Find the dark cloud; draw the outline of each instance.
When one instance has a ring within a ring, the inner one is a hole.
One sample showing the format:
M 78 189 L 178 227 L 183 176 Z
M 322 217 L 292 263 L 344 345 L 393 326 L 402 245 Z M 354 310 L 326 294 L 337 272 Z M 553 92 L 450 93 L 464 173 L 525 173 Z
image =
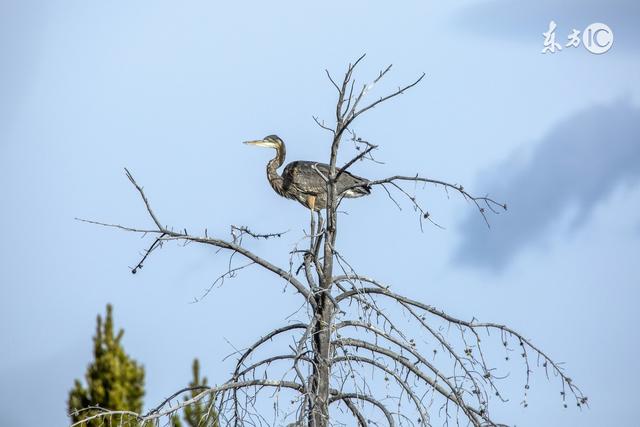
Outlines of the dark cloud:
M 526 1 L 508 0 L 493 0 L 480 2 L 464 8 L 456 18 L 456 24 L 473 32 L 503 39 L 515 40 L 540 44 L 542 39 L 542 32 L 547 30 L 550 20 L 557 21 L 559 34 L 563 41 L 573 28 L 581 30 L 593 22 L 604 22 L 612 29 L 615 37 L 614 44 L 615 49 L 639 50 L 640 46 L 640 3 L 636 0 L 570 0 L 561 2 L 556 0 L 530 0 Z
M 589 216 L 596 205 L 621 184 L 636 182 L 640 177 L 640 110 L 626 101 L 619 101 L 610 105 L 596 106 L 570 117 L 553 128 L 537 145 L 526 161 L 520 161 L 515 157 L 493 169 L 486 185 L 501 200 L 505 200 L 510 208 L 507 214 L 493 219 L 490 231 L 479 226 L 475 216 L 468 216 L 461 225 L 463 238 L 456 255 L 457 259 L 467 264 L 497 269 L 503 267 L 523 248 L 537 241 L 550 225 L 568 213 L 570 209 L 578 210 L 571 229 L 577 230 Z

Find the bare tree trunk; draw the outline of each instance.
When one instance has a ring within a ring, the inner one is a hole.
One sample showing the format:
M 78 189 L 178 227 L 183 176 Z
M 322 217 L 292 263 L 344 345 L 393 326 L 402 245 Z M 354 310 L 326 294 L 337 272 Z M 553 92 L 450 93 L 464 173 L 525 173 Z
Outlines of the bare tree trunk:
M 336 188 L 337 167 L 336 169 L 337 154 L 342 134 L 344 130 L 344 121 L 341 113 L 344 94 L 340 93 L 337 106 L 336 119 L 336 129 L 331 147 L 329 176 L 327 178 L 327 185 L 326 228 L 323 233 L 324 240 L 322 268 L 315 312 L 317 320 L 314 331 L 314 369 L 315 387 L 312 391 L 313 407 L 312 411 L 313 427 L 326 427 L 329 423 L 330 387 L 332 350 L 331 346 L 332 326 L 335 308 L 331 296 L 331 288 L 333 284 L 333 264 L 337 225 L 337 212 L 338 200 Z
M 312 398 L 312 427 L 327 427 L 329 419 L 329 388 L 331 372 L 330 359 L 331 347 L 330 325 L 333 314 L 332 305 L 324 292 L 318 297 L 318 321 L 315 326 L 313 336 L 314 358 L 314 377 L 311 390 Z
M 334 312 L 334 305 L 330 298 L 333 281 L 333 262 L 336 231 L 336 200 L 334 180 L 335 174 L 335 165 L 329 176 L 326 216 L 327 220 L 324 236 L 322 275 L 319 279 L 319 288 L 316 298 L 315 314 L 317 321 L 314 328 L 314 386 L 312 390 L 313 407 L 312 411 L 313 427 L 326 427 L 329 423 L 329 411 L 332 349 L 331 348 L 331 335 Z

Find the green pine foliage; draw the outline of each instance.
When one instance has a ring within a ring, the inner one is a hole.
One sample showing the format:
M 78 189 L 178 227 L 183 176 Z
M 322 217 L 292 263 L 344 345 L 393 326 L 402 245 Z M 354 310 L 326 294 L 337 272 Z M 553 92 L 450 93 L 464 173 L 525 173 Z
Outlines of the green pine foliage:
M 138 413 L 142 412 L 144 391 L 144 368 L 126 354 L 120 342 L 125 331 L 121 328 L 115 336 L 112 312 L 112 307 L 109 303 L 104 323 L 99 314 L 97 318 L 96 334 L 94 338 L 94 360 L 88 367 L 85 375 L 86 387 L 79 380 L 75 380 L 74 388 L 69 393 L 68 407 L 72 422 L 80 421 L 99 412 L 96 407 L 112 410 L 131 411 Z M 104 419 L 83 423 L 82 427 L 87 427 L 111 425 L 133 426 L 137 424 L 134 418 L 129 416 L 112 416 L 108 421 Z
M 195 403 L 184 408 L 183 417 L 187 426 L 192 427 L 220 427 L 218 415 L 215 409 L 215 396 L 211 392 L 209 395 Z M 189 383 L 189 387 L 193 388 L 190 392 L 190 396 L 185 396 L 184 399 L 186 401 L 200 394 L 203 390 L 197 387 L 207 387 L 207 377 L 200 378 L 200 367 L 198 359 L 194 359 L 192 367 L 193 380 Z M 172 423 L 172 427 L 184 427 L 178 416 L 173 416 Z

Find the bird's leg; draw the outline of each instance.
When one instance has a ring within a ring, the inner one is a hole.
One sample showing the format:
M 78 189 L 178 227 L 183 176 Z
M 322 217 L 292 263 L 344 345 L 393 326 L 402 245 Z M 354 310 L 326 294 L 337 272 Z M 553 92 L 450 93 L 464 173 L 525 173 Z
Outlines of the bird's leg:
M 309 250 L 305 253 L 304 258 L 304 265 L 305 271 L 307 278 L 309 284 L 312 289 L 316 286 L 315 282 L 312 277 L 311 272 L 311 262 L 315 267 L 317 272 L 319 271 L 318 268 L 316 249 L 319 245 L 320 236 L 317 234 L 315 217 L 313 209 L 310 209 L 310 231 L 309 238 L 310 236 Z M 309 197 L 308 204 L 311 204 L 311 197 Z
M 317 228 L 314 213 L 315 208 L 316 196 L 307 196 L 307 204 L 310 209 L 311 219 L 310 225 L 311 231 L 310 247 L 309 250 L 308 255 L 311 259 L 315 267 L 319 278 L 322 276 L 322 268 L 318 259 L 318 255 L 321 244 L 323 233 L 323 219 L 319 210 L 317 213 L 318 217 Z
M 317 233 L 315 244 L 315 246 L 313 249 L 313 254 L 316 260 L 318 255 L 321 244 L 322 238 L 324 234 L 324 225 L 323 218 L 320 211 L 318 211 L 317 214 L 318 218 Z
M 310 247 L 309 251 L 313 254 L 314 245 L 317 238 L 316 233 L 316 224 L 315 220 L 314 211 L 316 196 L 308 195 L 307 198 L 307 205 L 310 210 Z
M 316 224 L 315 219 L 314 212 L 316 197 L 317 196 L 309 195 L 307 197 L 307 205 L 310 210 L 311 219 L 310 224 L 310 233 L 311 239 L 310 246 L 310 250 L 313 250 L 314 242 L 316 235 Z
M 317 276 L 319 281 L 321 281 L 323 276 L 323 267 L 320 262 L 319 255 L 320 249 L 322 245 L 322 241 L 324 234 L 323 225 L 323 219 L 319 211 L 318 213 L 318 220 L 315 238 L 312 242 L 309 255 L 315 267 Z
M 312 251 L 314 246 L 314 243 L 317 237 L 316 234 L 316 223 L 315 219 L 314 212 L 313 210 L 310 210 L 311 215 L 310 218 L 310 251 Z
M 324 231 L 323 227 L 324 227 L 323 217 L 322 216 L 321 211 L 317 211 L 318 223 L 318 234 L 322 234 Z

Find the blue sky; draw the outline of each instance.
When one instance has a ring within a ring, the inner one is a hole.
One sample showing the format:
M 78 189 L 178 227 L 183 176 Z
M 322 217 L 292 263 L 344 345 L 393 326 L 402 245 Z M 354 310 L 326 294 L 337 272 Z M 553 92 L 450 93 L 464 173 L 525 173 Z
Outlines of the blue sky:
M 134 225 L 149 225 L 143 207 L 122 172 L 128 166 L 146 190 L 163 222 L 182 228 L 227 235 L 230 224 L 247 225 L 257 230 L 290 230 L 281 241 L 251 242 L 251 248 L 286 266 L 289 248 L 301 237 L 309 215 L 295 203 L 276 197 L 266 182 L 263 168 L 271 153 L 249 149 L 239 142 L 277 132 L 288 144 L 289 159 L 327 159 L 328 139 L 310 117 L 331 118 L 335 94 L 324 74 L 325 67 L 339 75 L 349 61 L 367 52 L 358 78 L 371 78 L 389 63 L 395 64 L 386 81 L 374 89 L 381 94 L 426 72 L 426 78 L 416 89 L 371 112 L 357 127 L 360 135 L 377 144 L 383 165 L 359 164 L 353 172 L 372 178 L 415 172 L 460 183 L 475 193 L 489 193 L 510 205 L 508 214 L 493 218 L 490 231 L 467 203 L 432 189 L 419 193 L 444 230 L 427 226 L 422 234 L 409 206 L 400 212 L 382 192 L 345 204 L 350 215 L 341 217 L 341 250 L 359 270 L 392 284 L 399 291 L 462 317 L 509 323 L 562 362 L 592 401 L 589 411 L 563 410 L 555 385 L 538 378 L 527 409 L 520 407 L 521 385 L 516 377 L 506 389 L 513 400 L 497 413 L 517 426 L 633 425 L 638 369 L 637 362 L 638 283 L 637 256 L 640 246 L 640 67 L 637 5 L 631 1 L 497 1 L 375 3 L 330 1 L 319 4 L 247 2 L 169 2 L 5 1 L 0 3 L 0 179 L 4 195 L 0 221 L 6 229 L 0 243 L 0 424 L 10 426 L 65 425 L 67 391 L 89 363 L 96 315 L 113 302 L 117 324 L 125 327 L 125 349 L 147 367 L 147 405 L 157 402 L 188 381 L 190 361 L 197 356 L 211 382 L 224 381 L 232 365 L 221 360 L 236 347 L 243 347 L 297 309 L 297 301 L 275 278 L 256 270 L 246 271 L 196 304 L 192 304 L 224 269 L 228 258 L 205 248 L 166 246 L 134 277 L 129 270 L 146 244 L 136 236 L 77 223 L 74 216 Z M 594 21 L 606 22 L 617 36 L 611 52 L 594 56 L 581 47 L 542 56 L 542 34 L 552 19 L 558 23 L 559 38 Z

